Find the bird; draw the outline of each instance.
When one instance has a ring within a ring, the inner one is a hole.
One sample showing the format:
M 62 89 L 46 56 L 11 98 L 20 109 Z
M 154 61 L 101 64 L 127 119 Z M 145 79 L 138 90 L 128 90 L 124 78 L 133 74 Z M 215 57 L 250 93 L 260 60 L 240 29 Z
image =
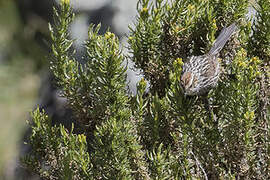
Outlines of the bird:
M 191 56 L 183 65 L 180 82 L 182 88 L 185 96 L 206 95 L 212 89 L 217 86 L 221 70 L 220 65 L 218 58 L 220 52 L 223 48 L 226 43 L 237 29 L 237 25 L 234 23 L 227 27 L 224 27 L 219 35 L 213 44 L 213 45 L 208 53 L 203 55 L 197 56 Z

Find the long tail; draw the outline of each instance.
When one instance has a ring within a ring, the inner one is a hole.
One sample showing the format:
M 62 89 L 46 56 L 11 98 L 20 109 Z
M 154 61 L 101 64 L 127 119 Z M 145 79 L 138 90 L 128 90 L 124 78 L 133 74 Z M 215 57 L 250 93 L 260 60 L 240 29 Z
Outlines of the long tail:
M 228 27 L 224 27 L 221 32 L 220 34 L 215 41 L 213 45 L 208 54 L 211 55 L 217 55 L 222 49 L 231 36 L 237 28 L 236 24 L 234 23 L 232 24 Z

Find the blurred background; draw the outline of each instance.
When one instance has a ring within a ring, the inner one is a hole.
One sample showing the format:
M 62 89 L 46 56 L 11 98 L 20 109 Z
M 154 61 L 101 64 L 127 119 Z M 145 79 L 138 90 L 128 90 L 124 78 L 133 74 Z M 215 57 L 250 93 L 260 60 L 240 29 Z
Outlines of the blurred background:
M 25 120 L 30 120 L 30 112 L 38 105 L 45 110 L 52 118 L 54 123 L 63 123 L 69 126 L 73 120 L 71 118 L 72 113 L 66 107 L 65 99 L 59 97 L 59 90 L 55 89 L 53 78 L 48 67 L 49 61 L 50 41 L 48 29 L 48 22 L 52 22 L 52 7 L 60 2 L 56 0 L 0 0 L 0 179 L 40 179 L 22 168 L 19 163 L 19 156 L 26 153 L 31 149 L 23 143 L 29 136 L 30 130 Z M 86 37 L 89 23 L 102 24 L 101 33 L 104 33 L 108 27 L 120 38 L 124 48 L 126 45 L 126 35 L 128 32 L 128 25 L 134 23 L 136 12 L 136 6 L 137 0 L 71 0 L 76 14 L 76 18 L 70 29 L 72 38 L 78 39 L 74 45 L 77 50 L 77 60 L 81 60 L 84 53 L 82 46 Z M 135 92 L 136 81 L 139 79 L 138 72 L 134 72 L 131 67 L 128 71 L 129 88 L 131 92 Z M 132 67 L 131 61 L 129 66 Z

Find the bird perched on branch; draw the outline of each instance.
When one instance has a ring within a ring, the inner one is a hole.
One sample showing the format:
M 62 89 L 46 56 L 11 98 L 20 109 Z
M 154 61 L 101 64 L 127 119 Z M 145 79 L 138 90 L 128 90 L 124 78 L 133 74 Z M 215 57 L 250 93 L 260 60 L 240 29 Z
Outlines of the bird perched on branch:
M 221 32 L 219 36 L 218 36 L 209 52 L 207 54 L 199 56 L 192 56 L 188 61 L 184 63 L 182 72 L 181 81 L 181 85 L 184 91 L 184 94 L 189 96 L 198 95 L 202 95 L 207 93 L 213 88 L 217 85 L 220 73 L 220 65 L 218 59 L 219 53 L 237 28 L 236 24 L 234 23 L 228 27 L 224 27 Z

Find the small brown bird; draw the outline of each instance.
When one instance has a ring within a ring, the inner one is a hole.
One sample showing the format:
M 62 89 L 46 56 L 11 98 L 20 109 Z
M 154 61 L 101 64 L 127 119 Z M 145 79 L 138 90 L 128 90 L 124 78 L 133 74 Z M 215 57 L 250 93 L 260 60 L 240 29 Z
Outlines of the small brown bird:
M 184 91 L 184 94 L 189 96 L 198 95 L 202 95 L 208 92 L 217 85 L 220 73 L 220 65 L 218 59 L 219 52 L 221 51 L 224 46 L 236 29 L 237 27 L 235 23 L 234 23 L 228 27 L 224 27 L 214 43 L 213 46 L 207 54 L 199 56 L 192 56 L 188 61 L 184 63 L 183 68 L 181 79 L 181 85 Z

